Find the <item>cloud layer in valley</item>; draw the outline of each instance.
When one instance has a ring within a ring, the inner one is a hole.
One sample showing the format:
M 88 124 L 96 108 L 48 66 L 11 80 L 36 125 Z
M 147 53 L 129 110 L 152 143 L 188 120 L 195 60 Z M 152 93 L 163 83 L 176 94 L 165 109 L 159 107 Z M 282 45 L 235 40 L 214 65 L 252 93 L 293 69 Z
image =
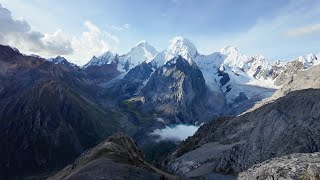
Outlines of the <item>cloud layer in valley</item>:
M 179 124 L 181 125 L 170 126 L 166 126 L 166 128 L 162 129 L 157 129 L 153 131 L 150 135 L 157 136 L 159 137 L 158 140 L 165 140 L 178 141 L 182 141 L 191 136 L 196 132 L 199 127 L 200 126 L 187 125 Z

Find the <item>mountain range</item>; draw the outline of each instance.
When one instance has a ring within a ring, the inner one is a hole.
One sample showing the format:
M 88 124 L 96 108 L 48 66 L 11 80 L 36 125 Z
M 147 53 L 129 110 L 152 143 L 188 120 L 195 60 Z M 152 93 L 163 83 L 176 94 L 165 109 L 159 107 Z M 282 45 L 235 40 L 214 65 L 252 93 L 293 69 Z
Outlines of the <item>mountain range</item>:
M 16 176 L 23 177 L 40 173 L 53 173 L 71 163 L 80 155 L 86 159 L 86 154 L 81 155 L 84 151 L 97 145 L 103 149 L 99 143 L 115 132 L 123 132 L 133 138 L 144 152 L 152 152 L 156 149 L 167 149 L 162 156 L 169 151 L 174 151 L 160 163 L 162 168 L 170 172 L 190 177 L 204 176 L 213 172 L 236 175 L 256 164 L 272 158 L 295 153 L 312 153 L 317 151 L 320 146 L 317 140 L 319 79 L 317 75 L 319 71 L 320 54 L 311 54 L 289 61 L 270 62 L 262 56 L 248 56 L 241 53 L 235 48 L 230 46 L 208 55 L 201 54 L 190 40 L 180 37 L 176 37 L 171 40 L 167 49 L 159 52 L 145 41 L 140 42 L 127 53 L 123 55 L 108 51 L 99 56 L 95 56 L 84 66 L 80 67 L 59 56 L 55 58 L 45 59 L 35 55 L 27 56 L 8 46 L 0 45 L 0 174 L 6 177 Z M 150 134 L 155 130 L 179 124 L 198 125 L 202 125 L 195 135 L 178 145 L 167 143 L 160 146 Z M 149 177 L 159 177 L 159 171 L 143 163 L 138 165 L 141 169 L 133 169 Z M 126 139 L 132 148 L 132 141 L 118 134 L 117 138 Z M 121 162 L 119 167 L 127 167 L 128 162 Z M 285 140 L 291 138 L 295 139 L 294 143 Z M 151 170 L 151 174 L 146 173 L 144 169 Z M 100 150 L 93 151 L 101 156 Z M 82 162 L 81 158 L 76 162 Z M 128 143 L 123 146 L 127 148 Z
M 200 70 L 205 81 L 205 84 L 208 88 L 210 101 L 215 101 L 223 106 L 217 113 L 212 114 L 238 114 L 253 106 L 254 103 L 271 96 L 274 91 L 290 80 L 290 78 L 300 70 L 305 70 L 320 63 L 319 58 L 320 54 L 309 54 L 290 61 L 279 61 L 273 62 L 266 60 L 262 55 L 252 56 L 248 56 L 241 53 L 234 47 L 230 46 L 223 48 L 218 52 L 207 55 L 200 54 L 194 44 L 187 39 L 180 37 L 176 37 L 171 40 L 167 49 L 159 52 L 153 47 L 145 41 L 140 42 L 127 53 L 123 55 L 119 55 L 110 51 L 107 52 L 98 57 L 94 57 L 85 65 L 81 68 L 96 77 L 103 76 L 101 80 L 97 81 L 99 85 L 110 85 L 109 80 L 114 79 L 112 83 L 122 80 L 124 76 L 135 75 L 129 71 L 143 63 L 149 64 L 146 70 L 140 66 L 139 71 L 135 68 L 135 73 L 142 73 L 151 69 L 152 73 L 148 74 L 144 77 L 139 85 L 136 84 L 134 95 L 141 94 L 140 90 L 147 84 L 157 69 L 167 66 L 167 64 L 176 64 L 172 59 L 180 56 L 188 62 L 189 66 L 195 66 Z M 226 102 L 220 102 L 222 98 Z M 125 86 L 132 86 L 127 83 Z

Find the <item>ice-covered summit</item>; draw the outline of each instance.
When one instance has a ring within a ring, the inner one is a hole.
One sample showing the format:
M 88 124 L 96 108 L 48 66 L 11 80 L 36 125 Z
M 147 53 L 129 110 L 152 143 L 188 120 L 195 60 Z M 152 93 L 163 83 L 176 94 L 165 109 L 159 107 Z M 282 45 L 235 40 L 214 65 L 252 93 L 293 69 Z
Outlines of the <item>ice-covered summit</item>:
M 223 47 L 225 48 L 220 49 L 220 53 L 226 55 L 234 54 L 238 54 L 239 53 L 237 49 L 237 48 L 234 47 L 229 45 L 230 46 Z
M 133 62 L 137 62 L 136 65 L 139 64 L 144 61 L 149 62 L 153 59 L 158 52 L 157 51 L 157 50 L 146 41 L 140 41 L 136 46 L 132 48 L 130 52 L 129 52 L 125 55 L 127 58 L 131 58 L 132 63 Z
M 153 61 L 156 65 L 162 65 L 168 61 L 169 61 L 174 58 L 180 56 L 185 59 L 191 64 L 196 57 L 200 55 L 197 49 L 193 43 L 187 39 L 180 36 L 178 36 L 171 39 L 169 45 L 167 49 L 161 52 L 156 55 Z
M 237 67 L 238 68 L 244 68 L 245 65 L 250 61 L 250 57 L 244 55 L 238 51 L 235 47 L 231 46 L 227 46 L 227 47 L 221 49 L 220 52 L 222 54 L 222 58 L 224 58 L 223 63 L 224 66 L 228 66 L 233 68 Z
M 158 53 L 157 50 L 146 41 L 141 41 L 135 46 L 127 53 L 124 55 L 120 56 L 120 64 L 126 64 L 130 67 L 127 68 L 130 69 L 140 64 L 145 61 L 148 62 L 149 62 L 154 59 L 155 55 Z
M 83 67 L 84 69 L 89 67 L 92 66 L 100 66 L 106 64 L 111 64 L 114 60 L 116 56 L 116 54 L 109 50 L 110 51 L 108 51 L 97 57 L 95 56 L 93 56 L 89 62 L 85 65 Z
M 176 37 L 174 37 L 171 41 L 170 39 L 170 44 L 168 48 L 165 53 L 165 60 L 168 61 L 175 57 L 179 56 L 179 55 L 185 59 L 189 60 L 193 60 L 195 58 L 199 55 L 198 51 L 194 44 L 187 39 L 180 36 Z
M 311 53 L 307 54 L 308 55 L 298 57 L 298 61 L 302 62 L 304 66 L 305 69 L 310 68 L 312 66 L 320 64 L 320 54 L 317 55 L 312 53 Z

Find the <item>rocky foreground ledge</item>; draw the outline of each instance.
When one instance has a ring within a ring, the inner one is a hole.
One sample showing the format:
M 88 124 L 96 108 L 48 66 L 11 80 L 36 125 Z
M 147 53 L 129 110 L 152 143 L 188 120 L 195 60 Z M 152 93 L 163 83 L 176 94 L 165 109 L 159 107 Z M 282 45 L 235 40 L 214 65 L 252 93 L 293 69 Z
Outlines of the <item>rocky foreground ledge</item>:
M 303 153 L 291 154 L 289 155 L 271 159 L 259 164 L 257 164 L 252 167 L 244 172 L 240 173 L 237 180 L 253 180 L 251 179 L 260 180 L 273 180 L 277 179 L 295 180 L 299 179 L 304 180 L 320 180 L 320 152 L 316 153 Z
M 144 160 L 144 156 L 142 152 L 138 147 L 134 141 L 130 138 L 121 133 L 116 133 L 95 147 L 81 154 L 76 160 L 73 164 L 69 165 L 55 175 L 49 179 L 53 180 L 58 179 L 127 179 L 131 179 L 135 180 L 146 179 L 150 180 L 157 179 L 166 179 L 171 180 L 178 179 L 178 177 L 170 175 L 166 173 L 159 170 L 148 163 Z

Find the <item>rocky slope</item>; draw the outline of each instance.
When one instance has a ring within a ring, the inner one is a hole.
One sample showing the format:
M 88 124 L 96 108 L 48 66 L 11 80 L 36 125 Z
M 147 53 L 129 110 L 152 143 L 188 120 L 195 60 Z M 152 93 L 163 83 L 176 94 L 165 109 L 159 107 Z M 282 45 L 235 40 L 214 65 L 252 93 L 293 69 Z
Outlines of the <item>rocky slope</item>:
M 271 97 L 267 98 L 260 102 L 256 103 L 253 107 L 248 109 L 247 112 L 249 112 L 254 110 L 264 105 L 272 102 L 279 98 L 284 96 L 290 92 L 298 90 L 309 89 L 309 88 L 318 89 L 320 88 L 320 79 L 318 73 L 319 75 L 320 69 L 320 65 L 316 65 L 306 70 L 297 71 L 294 73 L 286 77 L 286 81 L 281 88 L 278 89 Z M 302 64 L 299 65 L 302 66 Z
M 320 153 L 308 153 L 292 154 L 285 156 L 271 159 L 259 164 L 257 164 L 252 167 L 244 172 L 240 173 L 238 177 L 239 180 L 249 180 L 254 179 L 258 180 L 275 179 L 286 179 L 290 180 L 301 179 L 320 179 Z
M 85 74 L 72 67 L 63 65 L 57 65 L 53 63 L 37 57 L 25 56 L 11 48 L 4 46 L 0 46 L 0 144 L 0 175 L 20 175 L 31 172 L 36 172 L 43 169 L 58 168 L 63 166 L 79 155 L 82 151 L 95 145 L 101 140 L 115 131 L 119 130 L 121 119 L 116 113 L 103 108 L 97 104 L 95 100 L 101 88 L 92 84 L 87 81 Z
M 273 71 L 278 71 L 278 76 L 275 77 L 275 79 L 274 84 L 279 86 L 280 85 L 286 84 L 289 81 L 291 81 L 292 77 L 300 71 L 308 70 L 310 68 L 319 64 L 320 62 L 320 54 L 306 54 L 308 55 L 298 57 L 297 59 L 290 61 L 286 63 L 280 62 L 276 63 L 274 67 L 273 65 Z
M 320 65 L 319 65 L 312 67 L 305 71 L 300 71 L 290 77 L 286 84 L 275 93 L 272 98 L 277 98 L 283 96 L 292 91 L 300 90 L 303 89 L 307 89 L 311 88 L 318 89 L 320 88 L 320 80 L 319 76 L 320 70 Z
M 111 136 L 103 142 L 91 149 L 85 152 L 79 157 L 78 157 L 74 163 L 66 167 L 55 175 L 48 179 L 138 179 L 167 179 L 171 180 L 180 178 L 170 175 L 154 167 L 145 161 L 143 154 L 134 141 L 130 138 L 120 133 L 118 133 Z
M 320 124 L 319 117 L 320 101 L 320 90 L 304 90 L 291 92 L 284 96 L 251 112 L 242 115 L 237 117 L 221 118 L 204 125 L 198 130 L 194 136 L 183 142 L 177 150 L 167 159 L 166 163 L 171 171 L 191 177 L 204 175 L 213 172 L 220 172 L 230 174 L 236 174 L 249 168 L 253 165 L 264 161 L 274 157 L 278 157 L 293 153 L 306 153 L 318 151 L 320 147 L 319 134 L 318 128 Z
M 117 97 L 121 99 L 124 98 L 129 98 L 140 93 L 141 89 L 145 86 L 154 70 L 150 64 L 150 63 L 143 62 L 130 70 L 122 79 L 118 79 L 107 83 L 103 85 L 103 86 L 107 88 L 109 93 L 110 93 L 115 97 Z

